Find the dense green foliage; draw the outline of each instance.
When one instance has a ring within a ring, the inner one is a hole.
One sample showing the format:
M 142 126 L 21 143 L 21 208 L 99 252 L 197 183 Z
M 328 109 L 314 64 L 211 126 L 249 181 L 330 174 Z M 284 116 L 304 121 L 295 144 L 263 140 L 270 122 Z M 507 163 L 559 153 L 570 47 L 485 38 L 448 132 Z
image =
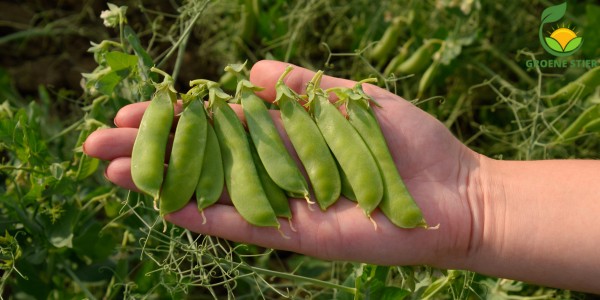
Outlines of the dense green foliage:
M 597 158 L 600 148 L 597 136 L 600 95 L 595 86 L 572 85 L 569 95 L 549 97 L 589 70 L 585 67 L 559 68 L 527 67 L 526 60 L 555 59 L 543 51 L 538 40 L 539 17 L 544 8 L 557 3 L 546 1 L 407 1 L 382 1 L 376 5 L 367 0 L 325 1 L 242 0 L 236 1 L 119 1 L 112 5 L 93 1 L 64 1 L 46 6 L 36 1 L 0 4 L 0 63 L 0 292 L 5 299 L 142 298 L 273 298 L 350 299 L 393 297 L 397 299 L 506 299 L 509 295 L 543 299 L 585 299 L 586 295 L 456 270 L 438 270 L 423 266 L 383 267 L 363 264 L 323 261 L 301 255 L 234 243 L 192 233 L 162 222 L 150 198 L 117 188 L 102 177 L 104 163 L 83 155 L 81 148 L 86 137 L 98 128 L 111 126 L 116 111 L 125 104 L 149 99 L 152 91 L 150 67 L 157 66 L 172 73 L 177 86 L 186 87 L 189 79 L 208 78 L 219 81 L 232 92 L 234 80 L 222 71 L 227 64 L 246 61 L 250 65 L 260 59 L 277 59 L 348 79 L 378 78 L 380 84 L 435 116 L 468 146 L 488 156 L 507 159 Z M 584 39 L 581 50 L 563 60 L 597 60 L 600 55 L 600 6 L 593 1 L 570 2 L 566 18 Z

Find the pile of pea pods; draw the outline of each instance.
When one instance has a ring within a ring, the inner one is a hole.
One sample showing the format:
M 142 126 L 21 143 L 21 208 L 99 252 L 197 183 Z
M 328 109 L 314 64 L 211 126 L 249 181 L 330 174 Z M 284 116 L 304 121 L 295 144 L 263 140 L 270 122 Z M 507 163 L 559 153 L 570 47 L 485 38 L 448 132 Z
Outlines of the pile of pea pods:
M 222 90 L 217 82 L 201 79 L 192 81 L 190 90 L 181 96 L 183 107 L 174 133 L 169 161 L 165 173 L 164 163 L 177 97 L 171 76 L 157 69 L 152 70 L 165 76 L 164 82 L 155 84 L 156 91 L 142 118 L 132 153 L 131 169 L 133 181 L 141 191 L 153 197 L 157 208 L 164 215 L 181 209 L 194 197 L 200 212 L 217 202 L 225 187 L 235 208 L 246 221 L 255 226 L 280 227 L 279 218 L 292 219 L 288 198 L 304 198 L 311 206 L 316 202 L 323 212 L 342 196 L 356 202 L 370 220 L 373 211 L 379 208 L 392 223 L 401 228 L 427 227 L 421 211 L 411 196 L 397 170 L 372 108 L 377 103 L 363 91 L 362 84 L 370 80 L 360 81 L 352 88 L 341 87 L 324 90 L 319 85 L 324 72 L 318 71 L 307 86 L 306 95 L 300 95 L 285 85 L 283 80 L 292 69 L 290 65 L 276 83 L 277 96 L 274 102 L 279 110 L 283 126 L 306 173 L 306 178 L 284 145 L 265 102 L 254 93 L 261 89 L 244 79 L 238 80 L 236 93 L 233 97 Z M 245 126 L 228 103 L 241 104 L 246 122 Z M 340 99 L 335 104 L 329 101 L 328 95 L 332 92 Z M 337 105 L 346 105 L 347 118 L 340 112 Z

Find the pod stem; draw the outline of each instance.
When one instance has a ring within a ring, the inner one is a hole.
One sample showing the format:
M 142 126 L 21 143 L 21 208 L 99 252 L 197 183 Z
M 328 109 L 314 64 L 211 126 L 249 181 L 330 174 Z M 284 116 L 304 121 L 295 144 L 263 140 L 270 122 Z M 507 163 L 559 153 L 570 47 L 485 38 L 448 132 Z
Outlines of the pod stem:
M 284 85 L 284 81 L 283 81 L 286 76 L 293 70 L 293 67 L 291 65 L 287 65 L 285 69 L 281 76 L 279 78 L 277 82 L 277 85 Z
M 155 67 L 151 67 L 150 70 L 152 72 L 157 73 L 164 76 L 165 77 L 164 82 L 168 82 L 172 83 L 173 81 L 171 75 L 164 71 L 160 69 Z

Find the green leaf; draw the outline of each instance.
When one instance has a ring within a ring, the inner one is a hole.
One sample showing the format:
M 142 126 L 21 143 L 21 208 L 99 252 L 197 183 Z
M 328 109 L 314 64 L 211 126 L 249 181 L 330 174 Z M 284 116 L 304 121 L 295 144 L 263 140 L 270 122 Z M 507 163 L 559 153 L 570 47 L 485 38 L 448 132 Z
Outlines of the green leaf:
M 381 289 L 381 294 L 379 299 L 382 300 L 400 300 L 405 298 L 409 295 L 411 294 L 410 291 L 397 287 L 390 286 L 386 286 Z
M 559 20 L 565 15 L 567 4 L 565 1 L 564 3 L 557 5 L 549 7 L 542 12 L 541 18 L 542 24 L 548 23 L 555 22 Z
M 140 74 L 143 80 L 151 79 L 154 81 L 158 81 L 158 75 L 150 72 L 150 68 L 154 66 L 154 62 L 152 58 L 146 51 L 142 46 L 138 36 L 134 30 L 130 26 L 126 25 L 124 28 L 124 33 L 125 37 L 129 43 L 138 59 L 138 65 L 141 71 Z
M 117 71 L 125 69 L 130 69 L 134 68 L 137 64 L 138 59 L 137 56 L 128 54 L 121 52 L 113 51 L 106 54 L 105 57 L 107 63 L 113 71 Z
M 368 265 L 364 264 L 357 271 L 357 275 L 355 283 L 355 286 L 357 290 L 355 297 L 355 299 L 381 299 L 384 291 L 385 285 L 390 268 L 391 267 L 372 265 Z
M 103 94 L 111 96 L 115 88 L 119 83 L 122 79 L 123 78 L 116 73 L 117 72 L 112 71 L 108 73 L 107 73 L 100 78 L 98 80 L 95 84 L 95 88 Z
M 557 41 L 553 38 L 549 37 L 545 37 L 545 41 L 546 43 L 550 48 L 551 49 L 558 52 L 564 52 L 561 46 L 558 41 Z
M 577 50 L 582 45 L 583 39 L 582 37 L 577 37 L 573 39 L 565 46 L 564 52 L 571 52 Z
M 53 221 L 51 216 L 44 215 L 41 220 L 45 229 L 48 240 L 54 247 L 59 248 L 67 247 L 72 248 L 73 244 L 74 230 L 74 226 L 79 213 L 78 208 L 74 205 L 64 204 L 62 209 L 64 209 L 57 220 Z
M 114 236 L 110 234 L 109 230 L 106 232 L 102 232 L 103 227 L 101 223 L 94 221 L 85 227 L 78 229 L 77 235 L 73 240 L 73 250 L 81 257 L 91 259 L 91 261 L 98 262 L 102 261 L 109 257 L 113 252 L 117 244 Z
M 98 168 L 100 160 L 86 155 L 82 155 L 80 159 L 80 163 L 76 178 L 77 180 L 81 180 L 86 178 L 95 173 Z

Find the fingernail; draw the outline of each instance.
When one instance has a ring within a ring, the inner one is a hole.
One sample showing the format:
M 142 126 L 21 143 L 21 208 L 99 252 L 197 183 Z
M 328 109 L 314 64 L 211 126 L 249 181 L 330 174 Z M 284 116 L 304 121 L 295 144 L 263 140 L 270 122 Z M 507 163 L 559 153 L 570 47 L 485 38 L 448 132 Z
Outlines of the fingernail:
M 107 172 L 108 168 L 109 167 L 105 168 L 103 174 L 104 176 L 107 181 L 110 181 L 108 177 L 108 176 Z
M 83 142 L 82 147 L 83 154 L 84 153 L 87 155 L 88 154 L 85 147 L 85 142 Z

